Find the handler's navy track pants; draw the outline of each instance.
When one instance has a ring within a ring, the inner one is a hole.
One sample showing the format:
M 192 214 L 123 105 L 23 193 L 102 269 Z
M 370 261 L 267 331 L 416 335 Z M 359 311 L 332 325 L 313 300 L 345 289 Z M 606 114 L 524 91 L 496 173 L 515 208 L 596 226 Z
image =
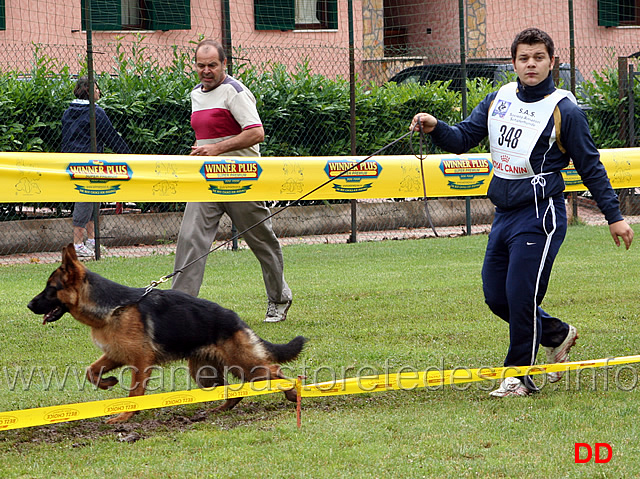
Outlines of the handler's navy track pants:
M 504 366 L 525 366 L 534 364 L 539 345 L 554 347 L 560 345 L 568 333 L 568 324 L 546 313 L 540 306 L 546 292 L 553 263 L 566 234 L 567 226 L 566 208 L 563 195 L 539 201 L 537 206 L 533 204 L 514 210 L 504 210 L 497 208 L 488 241 L 482 272 L 483 289 L 486 302 L 492 312 L 509 323 L 510 343 Z

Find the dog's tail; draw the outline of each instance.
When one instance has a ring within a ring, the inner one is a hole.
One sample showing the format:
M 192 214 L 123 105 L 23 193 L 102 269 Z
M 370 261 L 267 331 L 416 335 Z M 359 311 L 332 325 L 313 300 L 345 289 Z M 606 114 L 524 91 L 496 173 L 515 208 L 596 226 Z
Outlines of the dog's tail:
M 262 340 L 265 347 L 272 356 L 275 363 L 283 363 L 294 360 L 296 359 L 303 349 L 307 339 L 302 336 L 297 336 L 288 343 L 284 344 L 274 344 L 264 340 Z

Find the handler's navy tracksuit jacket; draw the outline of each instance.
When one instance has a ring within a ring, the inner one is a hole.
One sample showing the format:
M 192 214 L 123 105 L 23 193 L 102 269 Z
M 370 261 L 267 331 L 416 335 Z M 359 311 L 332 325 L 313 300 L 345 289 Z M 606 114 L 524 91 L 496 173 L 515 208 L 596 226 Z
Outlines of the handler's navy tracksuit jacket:
M 568 166 L 570 159 L 610 224 L 622 220 L 618 199 L 611 186 L 588 128 L 586 116 L 568 97 L 559 102 L 530 155 L 530 162 L 535 174 L 545 173 L 543 183 L 532 185 L 531 178 L 507 179 L 493 176 L 488 191 L 488 196 L 496 207 L 482 271 L 483 288 L 486 302 L 492 311 L 510 324 L 510 345 L 504 366 L 521 366 L 534 364 L 539 345 L 555 347 L 563 342 L 568 332 L 568 325 L 543 311 L 539 306 L 545 295 L 553 262 L 565 236 L 567 226 L 566 211 L 563 193 L 565 186 L 560 170 Z M 466 152 L 488 136 L 488 114 L 497 91 L 488 95 L 472 112 L 468 118 L 452 127 L 439 120 L 431 135 L 434 143 L 446 151 L 458 154 Z M 533 88 L 518 82 L 517 97 L 528 103 L 541 100 L 555 90 L 551 76 Z M 556 139 L 550 149 L 550 135 L 555 127 Z M 536 388 L 529 380 L 525 383 L 531 390 Z
M 71 153 L 91 153 L 90 118 L 90 108 L 88 100 L 74 99 L 62 115 L 62 140 L 61 151 Z M 95 104 L 97 147 L 98 153 L 102 153 L 105 146 L 109 147 L 114 153 L 123 154 L 129 154 L 130 150 L 127 144 L 118 133 L 113 126 L 104 110 L 99 106 Z

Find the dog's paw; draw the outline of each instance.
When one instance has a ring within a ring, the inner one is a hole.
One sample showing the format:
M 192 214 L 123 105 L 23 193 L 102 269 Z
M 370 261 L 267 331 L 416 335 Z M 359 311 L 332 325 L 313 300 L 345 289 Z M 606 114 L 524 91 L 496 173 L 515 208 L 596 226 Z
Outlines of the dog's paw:
M 128 421 L 130 419 L 134 416 L 135 412 L 124 412 L 107 420 L 106 423 L 109 424 L 114 424 Z
M 297 402 L 297 394 L 296 389 L 285 390 L 284 392 L 286 399 L 292 402 Z
M 105 390 L 109 389 L 115 386 L 119 382 L 117 378 L 112 376 L 105 378 L 101 378 L 98 387 Z
M 242 400 L 242 397 L 238 398 L 234 398 L 228 399 L 221 405 L 217 407 L 212 410 L 213 413 L 217 413 L 232 409 L 234 407 Z

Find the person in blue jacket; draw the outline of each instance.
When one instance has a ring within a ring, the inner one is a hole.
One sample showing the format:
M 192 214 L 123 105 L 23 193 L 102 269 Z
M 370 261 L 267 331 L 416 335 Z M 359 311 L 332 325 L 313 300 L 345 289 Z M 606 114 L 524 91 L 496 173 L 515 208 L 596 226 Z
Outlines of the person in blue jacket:
M 89 87 L 89 79 L 84 75 L 77 80 L 73 93 L 76 98 L 64 112 L 62 118 L 62 142 L 61 151 L 71 153 L 91 153 L 91 147 Z M 93 257 L 95 252 L 94 209 L 92 202 L 79 202 L 74 205 L 72 224 L 73 228 L 74 245 L 78 256 L 83 257 Z M 104 110 L 95 104 L 96 128 L 96 145 L 98 153 L 103 153 L 105 145 L 115 153 L 124 154 L 129 154 L 130 150 L 127 144 L 115 129 Z M 100 91 L 96 82 L 94 84 L 94 97 L 96 102 L 100 97 Z M 83 243 L 85 231 L 87 236 L 87 242 Z
M 485 301 L 493 313 L 508 322 L 510 343 L 504 366 L 533 366 L 540 344 L 545 348 L 547 363 L 565 363 L 578 336 L 576 328 L 549 314 L 540 307 L 546 292 L 553 263 L 566 234 L 567 220 L 563 191 L 565 187 L 561 170 L 569 165 L 570 159 L 607 220 L 615 244 L 620 247 L 620 237 L 628 250 L 635 234 L 621 215 L 618 199 L 611 185 L 589 130 L 587 119 L 570 92 L 555 88 L 551 75 L 554 59 L 554 43 L 548 34 L 536 28 L 528 28 L 517 35 L 511 46 L 511 54 L 517 80 L 486 96 L 464 121 L 451 126 L 427 113 L 418 113 L 413 119 L 409 129 L 428 132 L 435 144 L 446 151 L 457 154 L 466 152 L 488 136 L 494 172 L 487 194 L 495 206 L 495 215 L 488 241 L 482 271 L 482 278 Z M 497 397 L 526 396 L 539 390 L 528 375 L 521 377 L 507 377 L 491 395 Z M 548 373 L 549 382 L 561 380 L 563 372 Z

